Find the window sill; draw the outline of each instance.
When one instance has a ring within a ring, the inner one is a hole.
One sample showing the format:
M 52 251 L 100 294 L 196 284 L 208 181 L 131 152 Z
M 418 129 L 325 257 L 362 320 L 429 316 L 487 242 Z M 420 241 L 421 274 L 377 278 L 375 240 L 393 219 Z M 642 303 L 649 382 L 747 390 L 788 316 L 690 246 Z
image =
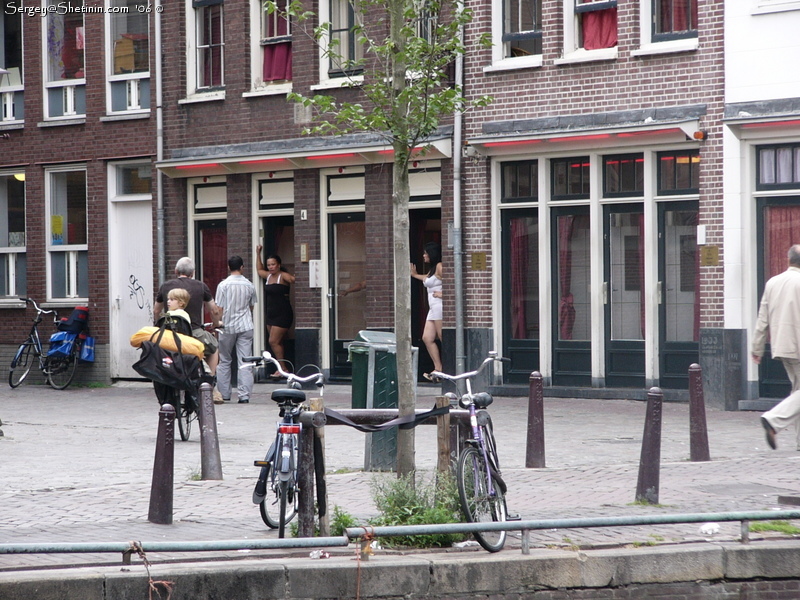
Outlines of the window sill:
M 84 306 L 88 305 L 89 299 L 87 298 L 67 298 L 61 299 L 57 298 L 55 299 L 51 299 L 40 304 L 41 307 L 46 309 L 57 308 L 73 308 L 80 305 Z
M 310 87 L 311 90 L 320 90 L 329 89 L 346 88 L 363 84 L 364 78 L 362 74 L 357 76 L 351 77 L 332 78 L 320 81 L 321 82 Z
M 24 129 L 24 120 L 16 120 L 14 121 L 0 122 L 0 131 L 16 130 L 20 129 Z
M 16 309 L 25 308 L 27 303 L 21 302 L 16 298 L 2 298 L 0 301 L 0 309 Z
M 37 123 L 37 127 L 52 127 L 76 125 L 84 125 L 86 122 L 86 116 L 75 118 L 76 117 L 62 118 L 55 117 L 45 121 Z
M 637 50 L 631 51 L 631 56 L 636 57 L 642 56 L 659 55 L 671 53 L 675 53 L 696 51 L 699 47 L 699 41 L 697 37 L 691 38 L 646 44 L 644 44 Z
M 506 58 L 496 61 L 483 69 L 484 73 L 498 72 L 529 68 L 540 68 L 543 64 L 543 59 L 541 55 L 533 55 L 533 56 Z
M 559 66 L 562 65 L 577 64 L 591 62 L 612 60 L 616 60 L 618 56 L 618 47 L 611 48 L 592 50 L 579 49 L 561 58 L 554 61 L 554 64 Z
M 762 0 L 752 12 L 753 15 L 767 14 L 787 11 L 800 10 L 800 1 L 771 2 Z
M 98 119 L 102 122 L 124 121 L 131 120 L 148 119 L 150 116 L 149 108 L 148 110 L 141 112 L 113 113 L 102 116 Z
M 264 96 L 283 95 L 292 91 L 292 83 L 286 83 L 267 85 L 262 86 L 243 93 L 242 97 L 247 98 Z
M 187 104 L 218 101 L 225 100 L 226 94 L 225 90 L 218 90 L 220 91 L 208 92 L 201 92 L 189 95 L 187 97 L 178 100 L 178 104 Z

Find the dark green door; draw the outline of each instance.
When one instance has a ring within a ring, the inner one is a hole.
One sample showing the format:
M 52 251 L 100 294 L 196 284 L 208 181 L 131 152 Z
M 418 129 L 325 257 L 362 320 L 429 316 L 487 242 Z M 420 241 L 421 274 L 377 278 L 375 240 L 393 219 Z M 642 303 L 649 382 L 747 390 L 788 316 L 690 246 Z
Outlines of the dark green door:
M 603 292 L 605 311 L 605 382 L 607 387 L 644 387 L 645 363 L 644 335 L 645 327 L 644 300 L 644 217 L 642 204 L 621 204 L 604 206 L 604 288 Z
M 688 389 L 688 370 L 692 363 L 699 363 L 699 296 L 697 292 L 699 280 L 699 254 L 697 245 L 698 201 L 659 203 L 658 216 L 659 246 L 659 346 L 660 386 L 664 388 Z
M 590 296 L 590 219 L 588 207 L 558 207 L 551 212 L 552 267 L 553 341 L 553 385 L 591 386 L 591 348 L 590 333 L 591 329 Z

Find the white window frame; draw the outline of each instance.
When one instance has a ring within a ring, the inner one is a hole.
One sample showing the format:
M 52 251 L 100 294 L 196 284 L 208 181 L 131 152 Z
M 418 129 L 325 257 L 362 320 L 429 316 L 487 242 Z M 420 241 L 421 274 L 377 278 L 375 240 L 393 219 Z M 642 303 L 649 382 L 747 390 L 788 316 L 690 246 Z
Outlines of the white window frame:
M 6 279 L 4 283 L 4 288 L 9 292 L 4 296 L 0 295 L 0 303 L 7 303 L 11 302 L 18 303 L 18 296 L 26 294 L 26 290 L 17 290 L 16 284 L 17 264 L 19 255 L 27 255 L 27 187 L 23 192 L 23 204 L 25 216 L 22 245 L 11 245 L 9 240 L 7 245 L 0 244 L 0 259 L 5 265 L 5 270 Z M 24 170 L 10 170 L 6 171 L 0 171 L 0 178 L 15 177 L 19 180 L 19 176 L 23 177 L 22 182 L 24 182 Z M 4 196 L 0 196 L 0 205 L 2 205 L 4 211 L 7 210 L 7 198 Z
M 325 54 L 325 50 L 328 46 L 330 42 L 330 31 L 328 28 L 323 34 L 319 46 L 319 84 L 310 87 L 312 90 L 334 88 L 347 87 L 353 84 L 364 82 L 364 76 L 361 74 L 338 77 L 330 77 L 329 70 L 330 59 Z M 319 3 L 319 23 L 331 23 L 330 0 L 321 0 Z M 349 0 L 338 0 L 346 3 Z
M 22 66 L 9 68 L 6 57 L 1 54 L 0 57 L 0 66 L 7 68 L 9 72 L 5 74 L 0 74 L 0 124 L 8 124 L 23 123 L 23 118 L 19 115 L 24 114 L 23 95 L 24 87 L 23 83 L 24 71 L 21 71 Z M 12 15 L 0 14 L 0 30 L 2 34 L 0 38 L 0 54 L 3 52 L 3 43 L 5 36 L 6 19 L 16 18 L 20 20 L 20 31 L 22 45 L 24 49 L 24 26 L 22 28 L 23 14 L 19 12 Z M 22 8 L 20 0 L 20 4 L 19 8 Z
M 47 266 L 47 294 L 48 302 L 68 301 L 70 303 L 77 301 L 88 301 L 88 297 L 82 297 L 78 295 L 79 286 L 78 272 L 80 253 L 87 253 L 88 260 L 88 171 L 84 164 L 50 168 L 45 170 L 45 202 Z M 53 180 L 54 175 L 80 171 L 84 172 L 85 177 L 87 212 L 86 210 L 87 244 L 53 244 L 52 229 L 52 204 L 54 191 Z M 67 292 L 65 297 L 54 297 L 52 287 L 53 260 L 56 255 L 65 255 L 67 263 Z M 85 284 L 88 289 L 89 281 Z
M 694 37 L 665 41 L 653 41 L 653 24 L 654 4 L 656 0 L 641 0 L 639 17 L 640 19 L 639 27 L 640 31 L 640 47 L 631 51 L 631 56 L 643 56 L 696 51 L 699 47 L 699 35 Z
M 219 3 L 222 7 L 222 21 L 221 26 L 223 35 L 222 42 L 222 63 L 221 68 L 222 82 L 220 86 L 213 87 L 199 87 L 199 67 L 197 55 L 198 51 L 197 45 L 198 39 L 197 32 L 198 24 L 201 14 L 200 10 L 206 7 L 195 7 L 192 0 L 186 0 L 185 6 L 186 14 L 186 47 L 185 51 L 186 79 L 186 97 L 178 103 L 187 103 L 220 100 L 226 99 L 224 85 L 225 80 L 224 31 L 224 1 Z
M 251 89 L 242 96 L 285 94 L 292 91 L 292 82 L 266 82 L 262 81 L 263 65 L 263 51 L 261 29 L 263 14 L 266 10 L 263 0 L 250 0 L 250 23 L 255 25 L 251 26 L 250 39 L 251 71 Z M 287 6 L 290 0 L 283 0 Z M 290 29 L 292 24 L 290 21 Z
M 108 188 L 109 200 L 113 202 L 128 201 L 146 201 L 152 199 L 152 193 L 153 177 L 155 171 L 150 160 L 143 159 L 131 160 L 109 163 L 108 168 Z M 146 193 L 125 193 L 120 189 L 119 182 L 119 173 L 122 167 L 135 167 L 136 166 L 149 169 L 151 176 L 151 191 Z
M 141 104 L 142 98 L 142 80 L 150 80 L 149 59 L 148 62 L 148 70 L 139 72 L 118 74 L 114 74 L 114 57 L 115 53 L 114 42 L 112 38 L 112 21 L 116 15 L 111 13 L 111 8 L 115 0 L 105 0 L 106 6 L 105 25 L 106 71 L 107 75 L 106 98 L 107 114 L 138 113 L 150 113 L 149 107 L 142 108 Z M 128 98 L 127 107 L 123 110 L 113 110 L 112 90 L 115 84 L 125 83 Z M 147 19 L 148 47 L 150 43 L 150 24 L 149 13 L 144 11 L 137 13 Z M 147 0 L 136 0 L 137 3 L 147 7 Z
M 43 97 L 45 119 L 54 121 L 63 120 L 85 119 L 85 112 L 77 112 L 77 94 L 83 91 L 85 104 L 85 88 L 86 84 L 85 73 L 86 64 L 85 51 L 83 61 L 84 77 L 54 81 L 50 81 L 49 70 L 48 33 L 48 23 L 52 15 L 61 15 L 65 13 L 59 11 L 59 3 L 64 0 L 42 0 L 42 41 Z M 50 90 L 61 89 L 63 113 L 59 115 L 53 115 L 50 103 Z M 89 33 L 86 28 L 84 14 L 82 14 L 84 41 Z M 86 7 L 85 0 L 82 0 L 82 5 Z
M 524 56 L 510 57 L 506 55 L 506 46 L 511 42 L 503 42 L 503 37 L 506 32 L 505 21 L 505 15 L 507 0 L 492 0 L 492 39 L 496 41 L 492 44 L 492 65 L 484 68 L 485 72 L 523 68 L 541 67 L 543 63 L 543 59 L 542 54 L 535 54 Z
M 563 29 L 564 33 L 563 44 L 563 57 L 555 60 L 554 64 L 558 65 L 616 59 L 618 55 L 618 47 L 589 50 L 578 47 L 580 37 L 579 33 L 580 21 L 579 14 L 576 10 L 576 0 L 563 0 L 563 10 L 564 20 Z M 598 2 L 602 0 L 592 0 Z

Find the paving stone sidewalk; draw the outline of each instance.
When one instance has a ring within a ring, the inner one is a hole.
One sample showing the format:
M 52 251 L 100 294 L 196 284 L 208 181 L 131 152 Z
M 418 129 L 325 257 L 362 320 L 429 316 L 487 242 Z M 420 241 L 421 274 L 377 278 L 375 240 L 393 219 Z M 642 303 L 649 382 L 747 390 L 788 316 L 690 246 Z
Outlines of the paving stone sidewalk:
M 273 435 L 277 411 L 268 396 L 275 384 L 257 384 L 250 405 L 227 404 L 215 406 L 224 480 L 199 482 L 200 464 L 199 429 L 196 424 L 190 442 L 175 442 L 174 524 L 160 526 L 147 521 L 159 407 L 149 384 L 124 383 L 108 388 L 71 388 L 61 392 L 37 385 L 0 389 L 0 474 L 0 543 L 57 542 L 196 541 L 274 538 L 250 500 L 257 473 L 252 460 L 262 457 Z M 546 468 L 524 469 L 528 398 L 497 397 L 490 408 L 508 491 L 509 508 L 527 519 L 789 509 L 777 503 L 778 496 L 800 495 L 800 453 L 795 448 L 794 432 L 780 434 L 778 451 L 768 449 L 757 413 L 706 410 L 711 462 L 690 462 L 688 404 L 665 403 L 663 409 L 659 506 L 634 505 L 646 406 L 646 402 L 618 400 L 546 399 L 544 411 Z M 372 479 L 391 475 L 364 472 L 365 435 L 346 426 L 326 427 L 327 476 L 330 507 L 337 506 L 364 522 L 377 514 L 371 495 Z M 600 547 L 691 542 L 708 539 L 697 524 L 550 530 L 531 533 L 531 545 L 543 547 Z M 108 554 L 0 554 L 0 570 L 35 569 L 57 566 L 119 563 L 120 556 Z M 433 471 L 436 461 L 436 427 L 422 426 L 416 429 L 416 465 L 422 471 Z M 271 551 L 159 554 L 150 561 L 180 561 L 261 556 Z M 351 407 L 350 386 L 328 385 L 324 403 L 334 409 Z M 739 523 L 723 523 L 711 540 L 728 541 L 740 538 Z M 420 386 L 417 407 L 431 408 L 438 389 Z M 505 552 L 519 552 L 520 535 L 512 535 Z M 753 534 L 753 539 L 772 534 Z

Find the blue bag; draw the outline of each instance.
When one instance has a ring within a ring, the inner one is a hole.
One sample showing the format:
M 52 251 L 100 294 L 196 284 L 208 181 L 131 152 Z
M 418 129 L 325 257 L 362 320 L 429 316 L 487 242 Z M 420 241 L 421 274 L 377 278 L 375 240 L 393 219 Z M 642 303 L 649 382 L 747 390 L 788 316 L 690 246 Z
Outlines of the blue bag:
M 81 361 L 88 362 L 94 362 L 95 358 L 95 342 L 94 337 L 90 336 L 86 336 L 82 346 L 79 358 Z
M 50 346 L 47 355 L 50 356 L 68 356 L 71 352 L 78 334 L 62 331 L 52 334 L 50 338 Z

